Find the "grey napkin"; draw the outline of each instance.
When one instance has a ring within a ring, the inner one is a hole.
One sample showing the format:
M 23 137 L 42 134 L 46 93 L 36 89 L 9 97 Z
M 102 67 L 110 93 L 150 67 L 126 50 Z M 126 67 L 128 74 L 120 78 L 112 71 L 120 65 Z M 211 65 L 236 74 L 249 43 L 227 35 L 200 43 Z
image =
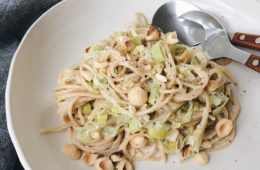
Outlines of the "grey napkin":
M 55 4 L 61 0 L 0 0 L 0 170 L 21 170 L 23 169 L 19 161 L 11 141 L 8 133 L 6 124 L 5 107 L 5 101 L 4 96 L 6 86 L 6 82 L 8 74 L 10 63 L 13 55 L 18 45 L 24 34 L 31 24 L 43 13 L 48 9 Z

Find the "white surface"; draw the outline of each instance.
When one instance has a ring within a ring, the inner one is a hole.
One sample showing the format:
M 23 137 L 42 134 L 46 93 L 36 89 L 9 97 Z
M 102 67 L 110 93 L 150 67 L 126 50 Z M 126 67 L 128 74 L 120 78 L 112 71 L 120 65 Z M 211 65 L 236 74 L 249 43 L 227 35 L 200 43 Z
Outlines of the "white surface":
M 27 33 L 15 54 L 11 65 L 6 94 L 6 104 L 8 127 L 10 134 L 21 161 L 25 169 L 42 170 L 70 170 L 75 169 L 79 170 L 88 169 L 81 161 L 71 161 L 64 157 L 60 152 L 60 147 L 69 140 L 65 133 L 49 135 L 40 135 L 39 130 L 44 127 L 48 127 L 60 123 L 56 114 L 56 107 L 53 103 L 53 91 L 59 72 L 64 68 L 72 65 L 78 60 L 81 55 L 82 50 L 90 44 L 108 36 L 112 32 L 123 28 L 124 24 L 130 21 L 134 13 L 140 11 L 144 12 L 150 19 L 154 11 L 166 0 L 130 0 L 124 1 L 120 0 L 106 1 L 98 0 L 94 1 L 78 0 L 67 0 L 54 7 L 37 21 L 30 29 Z M 189 169 L 198 170 L 213 169 L 220 170 L 228 170 L 232 169 L 241 170 L 247 169 L 252 170 L 260 169 L 260 160 L 259 156 L 260 148 L 260 137 L 259 133 L 260 129 L 260 95 L 259 91 L 260 79 L 260 75 L 238 64 L 234 63 L 229 67 L 238 80 L 237 95 L 241 104 L 242 108 L 237 122 L 238 126 L 237 136 L 233 144 L 226 150 L 214 153 L 210 155 L 210 163 L 204 167 L 199 167 L 190 161 L 181 164 L 171 159 L 166 163 L 145 161 L 137 163 L 136 169 L 152 170 L 161 169 L 172 169 L 185 170 Z M 221 0 L 217 1 L 213 0 L 189 0 L 198 5 L 203 9 L 211 12 L 221 19 L 230 32 L 241 31 L 260 34 L 260 9 L 260 5 L 259 0 L 243 0 L 239 1 L 235 0 Z

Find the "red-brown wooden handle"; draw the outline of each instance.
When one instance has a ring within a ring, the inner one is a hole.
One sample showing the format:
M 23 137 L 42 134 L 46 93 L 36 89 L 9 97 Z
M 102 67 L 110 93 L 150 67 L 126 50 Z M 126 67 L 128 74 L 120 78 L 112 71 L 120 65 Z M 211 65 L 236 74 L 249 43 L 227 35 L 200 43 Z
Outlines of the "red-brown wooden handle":
M 245 33 L 236 32 L 233 37 L 231 41 L 233 44 L 244 47 L 250 48 L 256 50 L 260 50 L 260 35 L 247 34 Z
M 250 55 L 250 56 L 247 61 L 245 65 L 250 68 L 254 70 L 259 73 L 260 73 L 260 57 L 254 54 Z

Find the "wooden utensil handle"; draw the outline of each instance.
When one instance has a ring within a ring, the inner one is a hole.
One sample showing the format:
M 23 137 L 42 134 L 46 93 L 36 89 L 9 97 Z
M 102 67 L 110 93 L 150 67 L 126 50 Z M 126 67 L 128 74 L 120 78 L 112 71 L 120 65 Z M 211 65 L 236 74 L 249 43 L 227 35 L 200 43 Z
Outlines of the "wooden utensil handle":
M 247 61 L 245 65 L 250 68 L 254 70 L 259 73 L 260 73 L 260 57 L 256 55 L 252 54 L 252 56 L 251 54 Z
M 247 34 L 245 33 L 236 32 L 233 37 L 231 41 L 234 44 L 240 46 L 249 48 L 257 50 L 260 50 L 260 35 Z

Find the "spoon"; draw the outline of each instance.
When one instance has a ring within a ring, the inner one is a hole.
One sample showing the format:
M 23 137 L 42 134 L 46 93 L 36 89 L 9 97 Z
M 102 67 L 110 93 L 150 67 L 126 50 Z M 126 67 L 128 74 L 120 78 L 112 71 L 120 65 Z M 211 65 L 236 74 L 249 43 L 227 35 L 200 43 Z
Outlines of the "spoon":
M 241 63 L 259 73 L 260 73 L 260 57 L 254 54 L 250 54 L 235 47 L 230 43 L 227 32 L 225 28 L 221 22 L 216 18 L 208 13 L 204 11 L 190 11 L 180 16 L 181 18 L 194 21 L 200 24 L 204 27 L 205 31 L 205 41 L 198 45 L 198 48 L 200 48 L 204 51 L 208 53 L 210 58 L 214 59 L 222 57 L 227 57 Z
M 205 31 L 203 27 L 199 24 L 196 22 L 190 20 L 182 19 L 184 18 L 179 18 L 177 17 L 187 12 L 193 10 L 199 10 L 199 8 L 185 1 L 181 1 L 175 0 L 177 1 L 172 1 L 164 4 L 158 9 L 153 17 L 152 21 L 152 25 L 159 27 L 164 33 L 175 31 L 177 32 L 179 41 L 189 46 L 194 46 L 200 44 L 205 38 Z

